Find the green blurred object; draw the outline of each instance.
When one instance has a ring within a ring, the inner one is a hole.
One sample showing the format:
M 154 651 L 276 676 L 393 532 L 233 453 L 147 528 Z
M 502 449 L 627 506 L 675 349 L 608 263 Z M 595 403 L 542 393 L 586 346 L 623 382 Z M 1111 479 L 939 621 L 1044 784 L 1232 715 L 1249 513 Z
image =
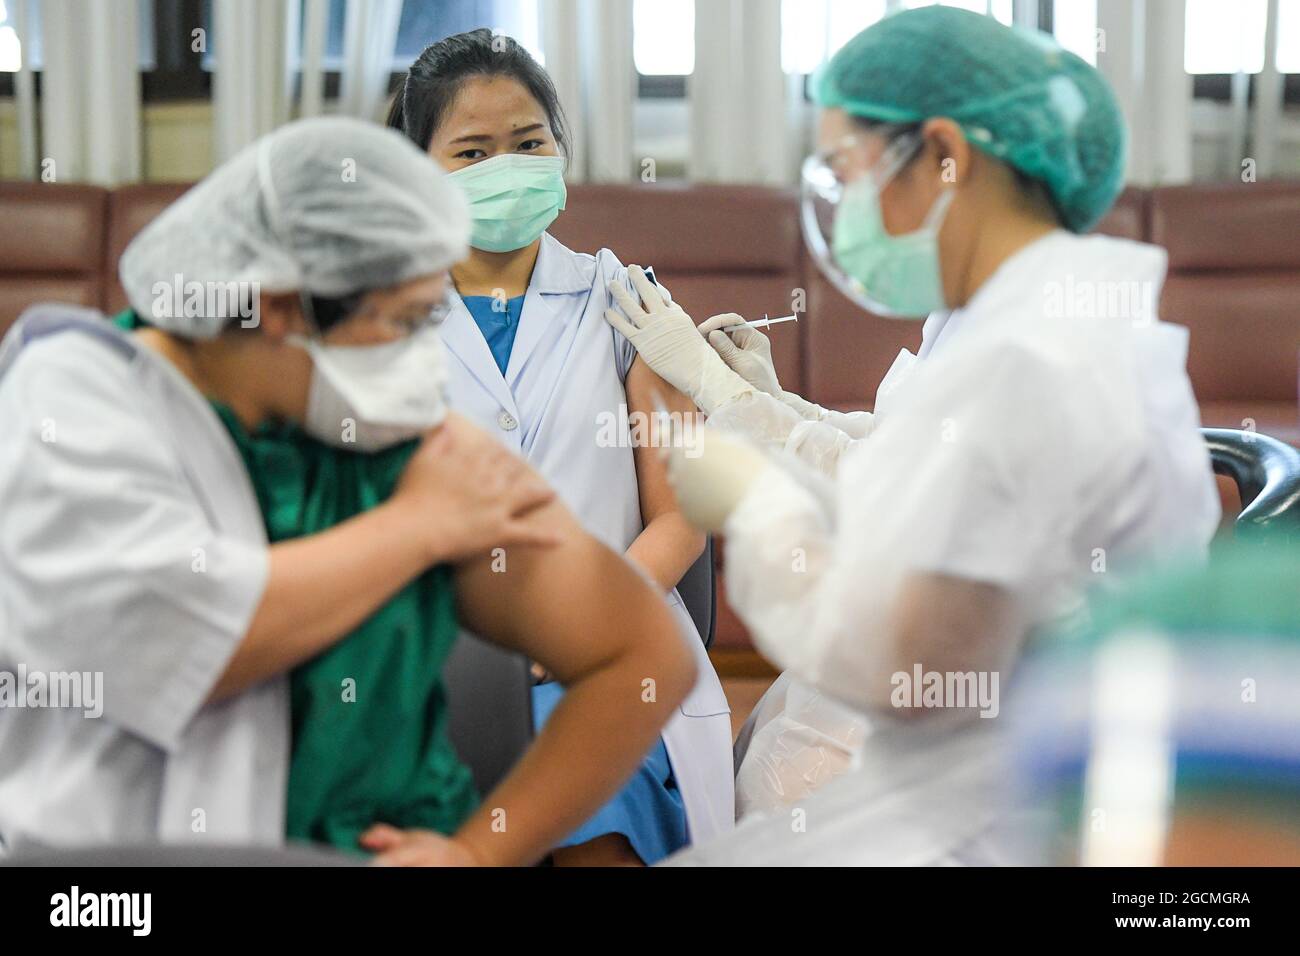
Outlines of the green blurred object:
M 478 804 L 469 769 L 460 762 L 447 736 L 447 700 L 441 672 L 458 634 L 451 568 L 439 565 L 407 585 L 352 633 L 290 674 L 292 747 L 287 800 L 286 836 L 359 852 L 357 837 L 374 822 L 452 833 Z M 246 465 L 272 543 L 318 533 L 378 505 L 390 495 L 416 444 L 412 442 L 370 455 L 330 448 L 289 425 L 263 425 L 250 434 L 227 407 L 213 403 Z M 143 324 L 129 309 L 114 320 L 121 328 L 132 329 Z
M 1300 646 L 1300 547 L 1283 538 L 1254 535 L 1215 547 L 1207 564 L 1189 560 L 1138 573 L 1125 587 L 1096 595 L 1077 627 L 1038 639 L 1016 677 L 1020 697 L 1015 704 L 1015 752 L 1023 785 L 1052 821 L 1045 837 L 1052 860 L 1128 865 L 1140 861 L 1125 857 L 1129 832 L 1160 836 L 1148 852 L 1168 854 L 1172 821 L 1185 816 L 1212 820 L 1219 833 L 1271 832 L 1288 845 L 1300 829 Z M 1146 827 L 1133 828 L 1134 810 L 1147 813 Z
M 991 17 L 948 7 L 934 6 L 892 14 L 854 37 L 813 77 L 813 98 L 824 108 L 841 108 L 853 116 L 889 123 L 913 123 L 944 116 L 960 124 L 972 145 L 1045 185 L 1064 226 L 1077 234 L 1086 232 L 1101 219 L 1122 190 L 1126 159 L 1126 128 L 1112 90 L 1099 71 L 1042 32 L 1004 26 Z
M 1175 565 L 1148 572 L 1133 585 L 1094 602 L 1088 631 L 1093 641 L 1106 640 L 1119 633 L 1148 628 L 1174 636 L 1178 643 L 1221 642 L 1233 645 L 1256 640 L 1275 641 L 1300 647 L 1300 546 L 1263 547 L 1257 538 L 1225 544 L 1215 549 L 1206 565 Z

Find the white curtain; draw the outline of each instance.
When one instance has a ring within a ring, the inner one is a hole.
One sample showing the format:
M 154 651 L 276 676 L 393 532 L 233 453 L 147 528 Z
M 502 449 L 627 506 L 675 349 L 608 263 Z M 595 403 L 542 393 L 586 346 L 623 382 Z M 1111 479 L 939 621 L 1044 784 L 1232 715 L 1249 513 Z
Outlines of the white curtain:
M 301 86 L 299 109 L 299 117 L 313 117 L 322 114 L 324 101 L 324 58 L 328 28 L 328 12 L 329 0 L 304 0 L 302 20 L 302 44 L 300 80 Z
M 791 180 L 790 155 L 786 147 L 792 135 L 787 99 L 789 85 L 781 67 L 781 0 L 696 0 L 695 72 L 688 80 L 691 144 L 689 169 L 692 180 L 779 184 Z
M 213 0 L 213 34 L 217 45 L 214 51 L 213 104 L 214 160 L 219 163 L 229 158 L 245 146 L 284 123 L 289 118 L 290 88 L 290 22 L 297 24 L 298 0 Z
M 14 75 L 14 92 L 19 161 L 19 178 L 33 180 L 39 178 L 37 139 L 36 105 L 34 76 L 30 62 L 30 55 L 34 4 L 34 0 L 10 0 L 10 13 L 21 50 L 21 62 L 18 70 Z
M 582 62 L 585 92 L 587 179 L 594 182 L 628 182 L 633 177 L 633 111 L 636 95 L 636 76 L 632 51 L 633 30 L 632 0 L 584 0 L 579 22 L 584 28 L 584 46 Z
M 379 119 L 387 98 L 388 82 L 392 69 L 403 0 L 347 0 L 344 35 L 344 59 L 340 88 L 339 111 L 344 114 L 366 119 Z
M 106 186 L 141 178 L 141 95 L 137 42 L 139 27 L 137 0 L 108 0 L 91 4 L 70 0 L 42 0 L 40 8 L 44 64 L 40 102 L 41 152 L 39 176 L 45 180 L 94 182 Z
M 568 177 L 571 182 L 619 182 L 632 180 L 635 170 L 633 151 L 633 112 L 636 96 L 636 76 L 632 54 L 632 0 L 540 0 L 541 36 L 547 70 L 556 87 L 571 132 Z
M 1265 62 L 1261 73 L 1255 77 L 1256 91 L 1253 122 L 1251 129 L 1252 158 L 1256 161 L 1256 174 L 1260 179 L 1277 173 L 1278 129 L 1283 120 L 1285 76 L 1278 70 L 1277 55 L 1280 0 L 1269 0 L 1265 41 Z
M 586 142 L 588 124 L 584 104 L 581 35 L 573 26 L 579 22 L 580 0 L 541 0 L 540 12 L 541 42 L 546 62 L 546 69 L 554 84 L 568 124 L 570 136 L 567 177 L 571 182 L 585 181 L 587 165 Z
M 1097 25 L 1106 47 L 1098 51 L 1097 66 L 1113 86 L 1130 133 L 1127 182 L 1141 185 L 1185 182 L 1191 178 L 1191 127 L 1192 79 L 1183 68 L 1183 44 L 1185 9 L 1184 0 L 1097 0 Z

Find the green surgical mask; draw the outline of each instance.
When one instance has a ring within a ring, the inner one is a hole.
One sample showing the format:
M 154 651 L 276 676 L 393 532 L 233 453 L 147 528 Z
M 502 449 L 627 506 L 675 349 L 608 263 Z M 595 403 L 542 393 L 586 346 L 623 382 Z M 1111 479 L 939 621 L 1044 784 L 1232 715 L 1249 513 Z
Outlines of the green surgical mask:
M 469 199 L 472 219 L 470 243 L 474 248 L 492 252 L 505 252 L 523 248 L 537 239 L 555 219 L 565 206 L 566 194 L 562 157 L 511 153 L 495 156 L 450 173 L 449 178 L 460 185 Z
M 836 262 L 847 275 L 861 285 L 863 294 L 875 310 L 898 317 L 923 318 L 931 312 L 946 308 L 939 263 L 938 234 L 955 191 L 944 189 L 934 202 L 920 229 L 901 235 L 890 235 L 884 227 L 879 201 L 880 187 L 872 176 L 864 176 L 846 187 L 834 221 L 832 236 L 832 248 Z

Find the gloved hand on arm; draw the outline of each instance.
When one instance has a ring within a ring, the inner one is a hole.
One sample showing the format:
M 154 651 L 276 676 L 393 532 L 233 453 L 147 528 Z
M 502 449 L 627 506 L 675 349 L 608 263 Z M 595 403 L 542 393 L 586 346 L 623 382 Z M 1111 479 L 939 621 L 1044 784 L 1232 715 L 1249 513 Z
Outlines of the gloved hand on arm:
M 774 371 L 763 372 L 762 342 L 750 342 L 749 355 L 733 357 L 746 374 L 737 373 L 709 343 L 680 305 L 666 301 L 661 291 L 638 266 L 629 266 L 628 276 L 641 301 L 637 302 L 620 283 L 609 283 L 609 291 L 622 312 L 610 308 L 604 313 L 608 323 L 628 339 L 651 369 L 692 400 L 720 429 L 740 433 L 770 453 L 788 451 L 826 475 L 834 474 L 840 455 L 862 434 L 846 432 L 835 418 L 865 418 L 869 426 L 870 414 L 863 412 L 847 416 L 827 411 L 781 390 Z M 763 388 L 756 386 L 745 374 L 763 380 Z M 779 398 L 763 390 L 774 386 L 780 393 Z M 728 333 L 713 329 L 724 339 Z M 825 413 L 825 422 L 816 413 Z
M 691 399 L 706 414 L 741 396 L 754 391 L 753 386 L 730 369 L 697 330 L 693 321 L 677 304 L 668 301 L 639 266 L 629 266 L 629 277 L 641 300 L 637 302 L 619 283 L 611 282 L 608 288 L 622 313 L 612 309 L 606 310 L 605 317 L 609 324 L 626 337 L 653 371 Z

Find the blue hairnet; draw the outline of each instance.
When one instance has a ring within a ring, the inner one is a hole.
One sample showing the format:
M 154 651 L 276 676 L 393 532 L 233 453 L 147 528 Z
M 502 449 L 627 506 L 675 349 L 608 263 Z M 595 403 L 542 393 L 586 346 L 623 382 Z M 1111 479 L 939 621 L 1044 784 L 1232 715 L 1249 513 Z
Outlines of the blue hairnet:
M 1045 185 L 1063 225 L 1074 232 L 1084 233 L 1106 213 L 1123 187 L 1127 131 L 1110 86 L 1096 69 L 1042 33 L 1002 25 L 991 17 L 960 9 L 933 6 L 891 15 L 855 36 L 820 70 L 813 83 L 814 99 L 825 108 L 841 108 L 852 116 L 892 123 L 911 123 L 944 116 L 960 124 L 971 144 Z

